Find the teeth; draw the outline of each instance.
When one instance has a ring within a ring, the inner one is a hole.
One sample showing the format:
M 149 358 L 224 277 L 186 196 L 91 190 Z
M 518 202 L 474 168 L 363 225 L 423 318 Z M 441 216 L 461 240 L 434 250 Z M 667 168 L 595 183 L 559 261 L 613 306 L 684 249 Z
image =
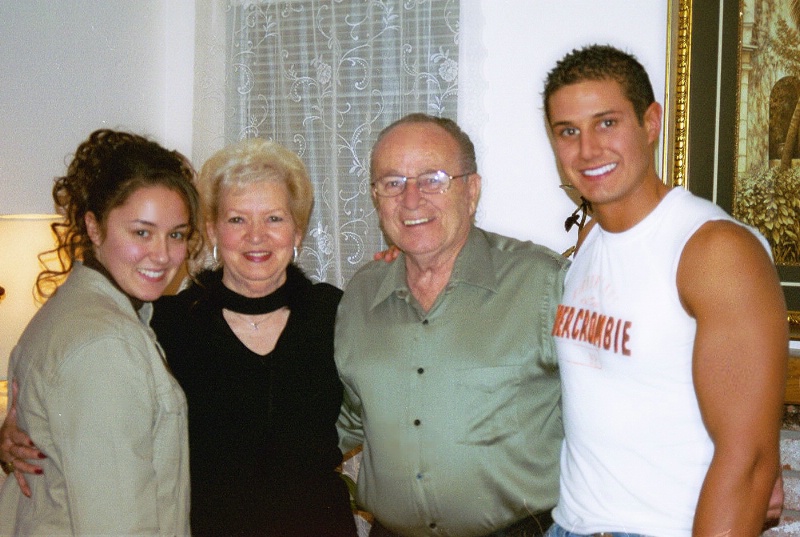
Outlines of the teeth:
M 431 219 L 427 218 L 418 218 L 420 219 L 410 220 L 405 220 L 403 221 L 404 225 L 409 226 L 417 225 L 420 224 L 428 222 Z
M 139 272 L 146 276 L 146 277 L 155 279 L 159 278 L 163 276 L 165 272 L 164 270 L 156 271 L 157 270 L 152 270 L 140 269 L 140 271 Z
M 583 171 L 583 174 L 589 176 L 598 176 L 609 172 L 616 168 L 617 164 L 615 163 L 611 163 L 598 168 Z

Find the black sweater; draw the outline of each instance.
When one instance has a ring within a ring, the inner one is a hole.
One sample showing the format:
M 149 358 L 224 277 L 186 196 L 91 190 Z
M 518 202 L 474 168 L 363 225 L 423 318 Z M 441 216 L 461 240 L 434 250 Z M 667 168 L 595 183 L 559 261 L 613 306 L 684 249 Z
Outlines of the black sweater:
M 250 351 L 234 334 L 222 316 L 221 308 L 201 285 L 195 284 L 177 295 L 158 299 L 151 324 L 166 354 L 170 368 L 184 390 L 188 401 L 191 483 L 191 522 L 193 535 L 351 536 L 356 534 L 347 488 L 335 470 L 342 460 L 335 425 L 343 397 L 333 357 L 334 321 L 342 291 L 325 283 L 313 284 L 292 264 L 287 271 L 290 317 L 273 351 L 264 357 Z M 204 277 L 220 279 L 220 271 Z

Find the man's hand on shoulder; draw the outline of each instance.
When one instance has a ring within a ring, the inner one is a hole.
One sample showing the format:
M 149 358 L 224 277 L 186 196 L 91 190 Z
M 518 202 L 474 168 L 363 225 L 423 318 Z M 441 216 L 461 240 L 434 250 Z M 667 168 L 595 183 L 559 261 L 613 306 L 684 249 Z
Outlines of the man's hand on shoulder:
M 373 257 L 374 260 L 382 260 L 388 263 L 392 262 L 400 255 L 401 251 L 400 249 L 393 245 L 385 250 L 375 253 Z

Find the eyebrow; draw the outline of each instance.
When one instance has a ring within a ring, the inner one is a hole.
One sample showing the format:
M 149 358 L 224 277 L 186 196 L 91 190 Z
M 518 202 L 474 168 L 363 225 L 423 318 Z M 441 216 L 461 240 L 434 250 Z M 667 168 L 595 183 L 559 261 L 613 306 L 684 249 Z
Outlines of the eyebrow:
M 156 223 L 149 221 L 141 219 L 134 219 L 131 223 L 143 225 L 149 227 L 159 227 Z M 189 222 L 185 222 L 175 225 L 171 229 L 187 228 L 191 227 Z
M 595 113 L 590 116 L 594 119 L 598 119 L 606 116 L 620 113 L 618 110 L 610 109 Z M 560 121 L 554 122 L 550 124 L 551 128 L 559 126 L 570 126 L 574 125 L 574 122 L 570 120 Z
M 393 177 L 417 177 L 417 176 L 441 171 L 445 171 L 445 167 L 437 167 L 428 167 L 419 173 L 413 176 L 410 176 L 397 171 L 389 172 L 379 175 L 378 178 Z

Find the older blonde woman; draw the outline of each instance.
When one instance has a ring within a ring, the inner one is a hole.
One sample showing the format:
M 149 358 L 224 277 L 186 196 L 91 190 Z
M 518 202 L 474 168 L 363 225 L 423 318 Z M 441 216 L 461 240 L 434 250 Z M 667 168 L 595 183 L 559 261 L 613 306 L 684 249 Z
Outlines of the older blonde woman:
M 247 139 L 217 152 L 202 167 L 197 184 L 206 221 L 206 236 L 216 267 L 198 273 L 185 291 L 156 301 L 152 324 L 173 373 L 185 391 L 189 409 L 189 436 L 191 471 L 191 522 L 193 535 L 355 536 L 356 532 L 347 487 L 335 470 L 342 460 L 335 425 L 342 400 L 342 390 L 333 359 L 334 320 L 342 291 L 325 283 L 312 284 L 292 262 L 307 228 L 314 194 L 304 165 L 294 153 L 275 143 L 260 139 Z M 20 445 L 8 451 L 11 435 L 6 425 L 0 455 L 33 459 L 37 453 Z M 16 468 L 28 471 L 36 467 L 19 460 Z
M 335 424 L 343 397 L 333 358 L 333 328 L 341 290 L 327 284 L 312 284 L 292 262 L 306 230 L 313 202 L 313 191 L 305 167 L 297 155 L 278 144 L 261 139 L 248 139 L 219 151 L 203 165 L 197 182 L 206 221 L 206 236 L 217 268 L 198 273 L 193 284 L 179 295 L 159 300 L 152 324 L 175 376 L 184 388 L 188 399 L 192 490 L 192 531 L 196 535 L 346 536 L 356 534 L 347 488 L 335 470 L 341 461 Z

